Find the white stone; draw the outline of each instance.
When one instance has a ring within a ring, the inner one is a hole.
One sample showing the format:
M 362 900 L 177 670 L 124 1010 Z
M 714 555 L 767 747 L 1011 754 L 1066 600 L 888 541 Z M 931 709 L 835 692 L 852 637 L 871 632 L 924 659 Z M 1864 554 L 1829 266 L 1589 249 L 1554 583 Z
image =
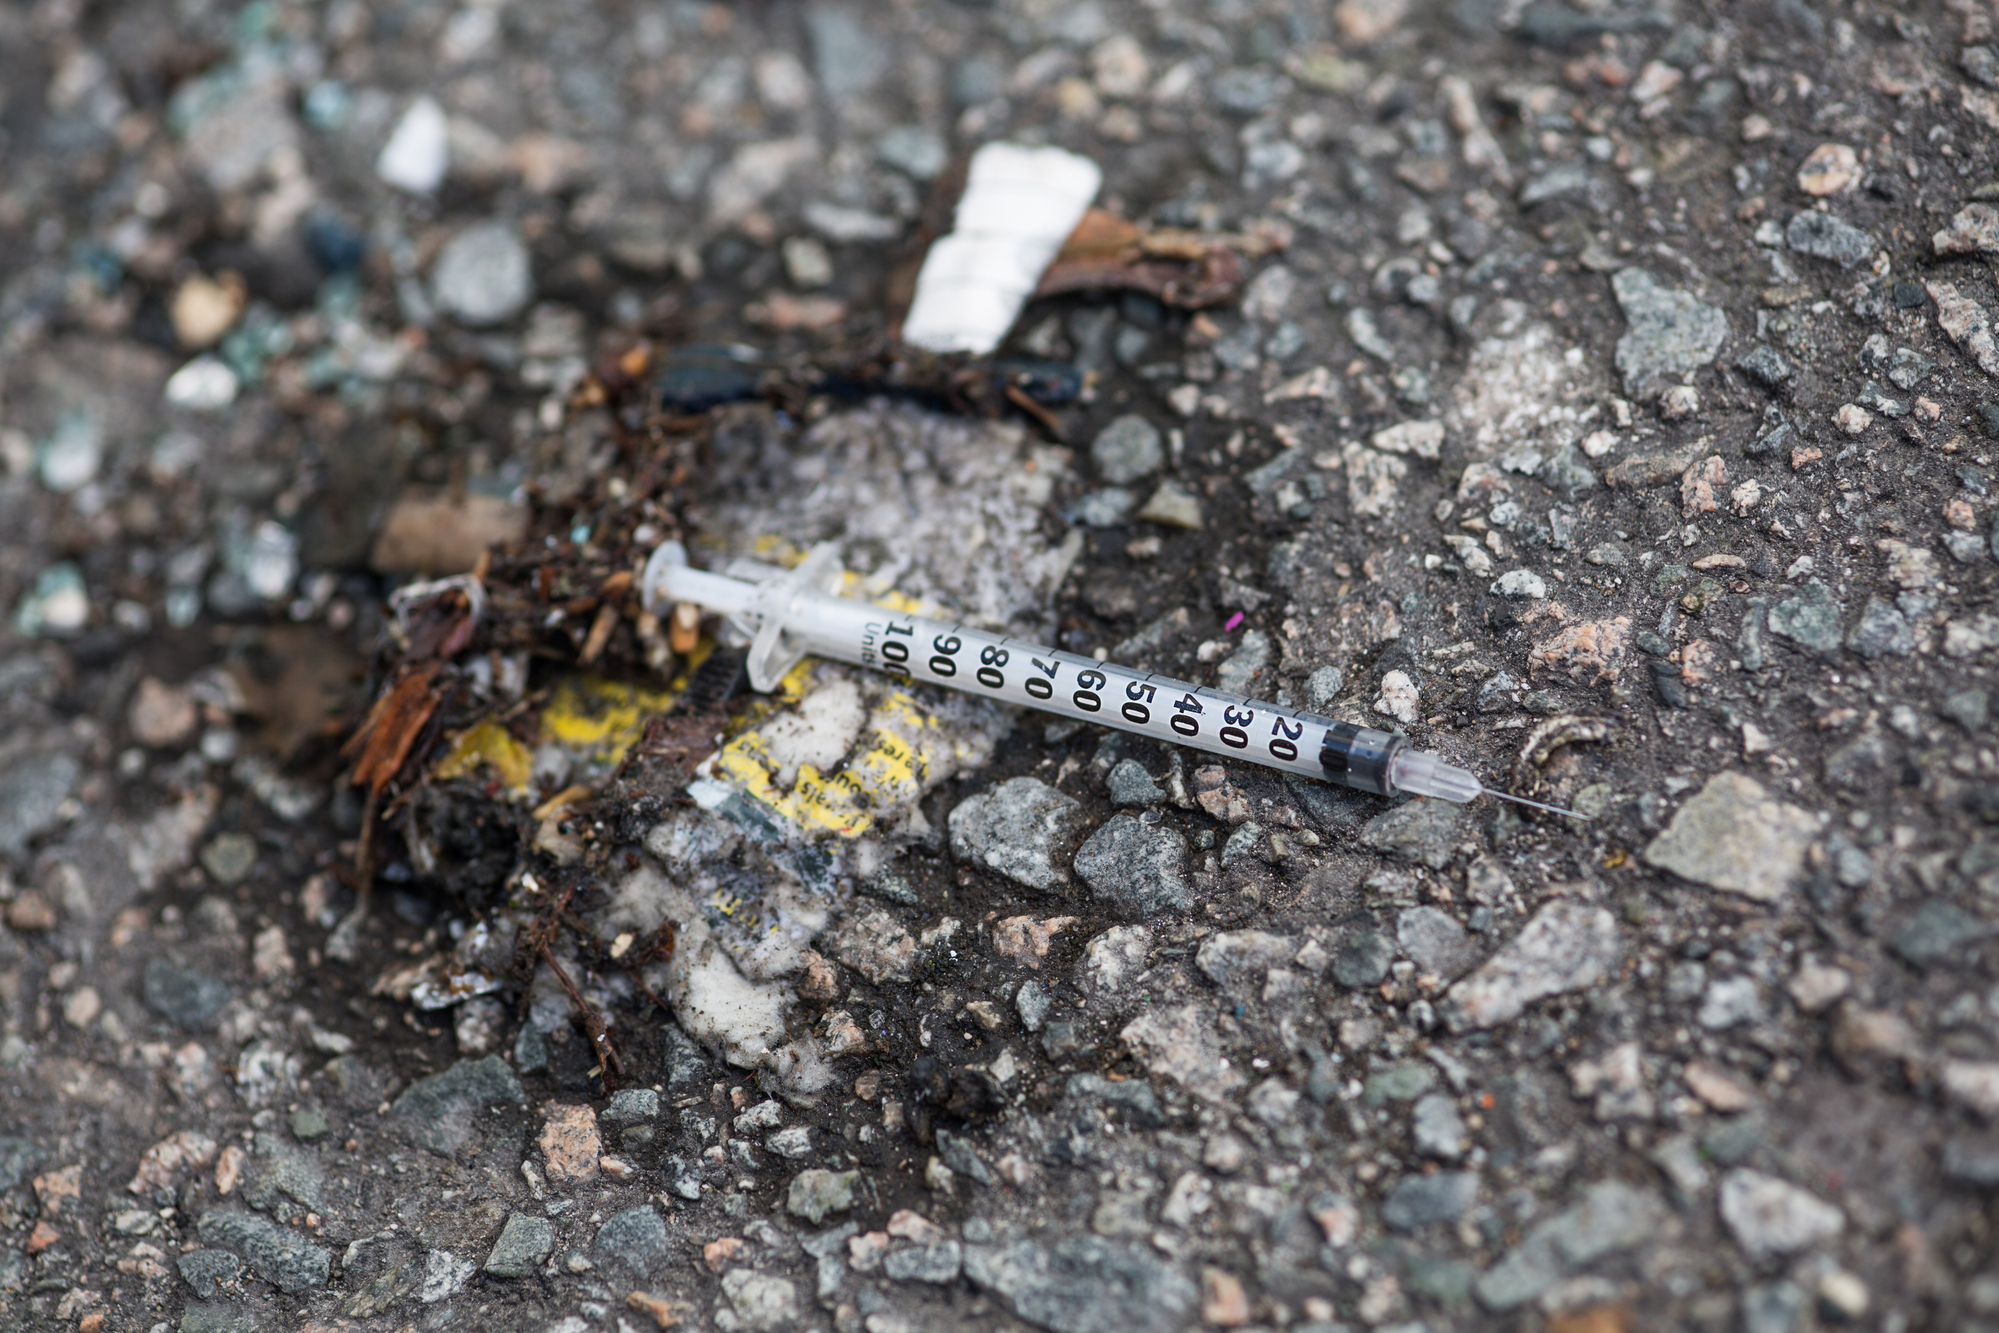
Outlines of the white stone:
M 740 1327 L 764 1333 L 774 1333 L 798 1327 L 801 1315 L 795 1285 L 789 1280 L 756 1272 L 746 1268 L 734 1268 L 722 1277 L 721 1285 Z
M 815 238 L 802 236 L 789 238 L 782 244 L 781 251 L 787 274 L 793 285 L 802 289 L 815 289 L 827 286 L 835 276 L 833 262 L 824 244 Z
M 803 215 L 806 223 L 821 235 L 837 244 L 871 243 L 892 240 L 901 234 L 902 224 L 893 218 L 861 209 L 839 205 L 824 201 L 813 201 L 805 205 Z
M 511 224 L 496 219 L 473 224 L 452 237 L 439 252 L 430 277 L 433 298 L 442 312 L 467 325 L 491 325 L 512 319 L 528 306 L 534 294 L 529 250 Z
M 776 111 L 798 111 L 810 106 L 813 94 L 811 78 L 800 61 L 789 52 L 771 51 L 758 55 L 753 70 L 753 77 L 759 98 L 767 108 Z
M 1539 575 L 1527 569 L 1516 569 L 1506 573 L 1492 585 L 1491 591 L 1498 595 L 1539 600 L 1547 597 L 1546 581 Z
M 1198 1004 L 1190 1003 L 1168 1008 L 1151 1008 L 1125 1026 L 1119 1035 L 1153 1074 L 1170 1079 L 1195 1095 L 1211 1101 L 1225 1100 L 1244 1084 L 1243 1076 L 1222 1056 L 1219 1038 L 1211 1018 Z
M 1572 1087 L 1577 1095 L 1595 1098 L 1594 1114 L 1601 1121 L 1629 1118 L 1649 1119 L 1655 1111 L 1655 1101 L 1646 1088 L 1641 1045 L 1634 1040 L 1614 1047 L 1597 1059 L 1577 1062 L 1568 1069 Z
M 1999 1062 L 1952 1059 L 1944 1062 L 1940 1072 L 1940 1080 L 1944 1090 L 1950 1097 L 1989 1119 L 1999 1119 Z
M 1579 413 L 1568 401 L 1575 376 L 1556 349 L 1559 340 L 1547 325 L 1531 325 L 1513 336 L 1485 338 L 1474 348 L 1464 374 L 1457 383 L 1445 420 L 1472 459 L 1490 459 L 1517 445 L 1542 443 L 1556 429 L 1574 422 Z
M 1719 1190 L 1719 1212 L 1740 1246 L 1754 1259 L 1797 1252 L 1837 1237 L 1844 1228 L 1844 1212 L 1812 1194 L 1781 1179 L 1741 1167 L 1726 1174 Z
M 1647 846 L 1642 856 L 1647 863 L 1694 881 L 1767 903 L 1781 898 L 1801 872 L 1805 852 L 1818 834 L 1818 823 L 1807 810 L 1773 799 L 1757 781 L 1738 773 L 1727 772 L 1716 775 L 1675 813 L 1667 829 Z
M 1800 1008 L 1809 1013 L 1820 1012 L 1847 994 L 1852 984 L 1851 975 L 1841 968 L 1808 960 L 1801 964 L 1788 985 L 1789 992 Z
M 432 1304 L 439 1302 L 458 1292 L 475 1273 L 477 1266 L 472 1260 L 460 1258 L 446 1250 L 432 1250 L 427 1253 L 423 1280 L 418 1295 L 422 1302 Z
M 1246 319 L 1266 323 L 1273 322 L 1282 317 L 1290 305 L 1298 286 L 1297 276 L 1287 267 L 1281 264 L 1270 267 L 1259 274 L 1246 286 L 1241 304 L 1241 312 Z
M 442 182 L 449 167 L 449 133 L 446 115 L 438 102 L 426 95 L 414 101 L 399 120 L 376 160 L 375 168 L 378 178 L 395 188 L 415 195 L 430 195 Z
M 1615 917 L 1606 909 L 1564 899 L 1542 908 L 1521 932 L 1490 960 L 1451 988 L 1442 1007 L 1453 1030 L 1491 1027 L 1519 1016 L 1529 1004 L 1546 996 L 1580 990 L 1597 984 L 1615 968 L 1623 949 Z
M 1143 924 L 1113 927 L 1089 942 L 1079 969 L 1082 979 L 1091 988 L 1101 994 L 1111 994 L 1120 990 L 1143 970 L 1153 939 L 1152 930 Z
M 1391 670 L 1383 675 L 1378 696 L 1373 706 L 1375 712 L 1386 715 L 1406 724 L 1415 724 L 1420 718 L 1419 690 L 1407 674 L 1399 670 Z
M 1477 538 L 1466 534 L 1445 534 L 1443 540 L 1451 549 L 1466 571 L 1476 577 L 1481 577 L 1490 573 L 1493 568 L 1492 560 Z
M 1209 1211 L 1213 1203 L 1213 1186 L 1206 1176 L 1194 1171 L 1186 1171 L 1176 1180 L 1160 1210 L 1161 1221 L 1173 1226 L 1187 1228 L 1199 1217 Z
M 1398 482 L 1408 474 L 1408 464 L 1400 458 L 1377 452 L 1350 441 L 1343 449 L 1342 463 L 1347 474 L 1350 505 L 1356 518 L 1379 518 L 1393 513 L 1398 506 Z
M 193 411 L 218 411 L 229 406 L 235 399 L 240 388 L 237 374 L 225 363 L 214 356 L 201 356 L 192 360 L 178 370 L 167 380 L 164 391 L 167 402 L 173 406 Z
M 243 559 L 243 575 L 251 591 L 265 600 L 276 600 L 287 596 L 297 575 L 299 566 L 297 537 L 276 521 L 264 520 L 256 529 Z
M 1400 423 L 1372 434 L 1369 442 L 1375 449 L 1394 454 L 1412 454 L 1427 460 L 1439 459 L 1446 432 L 1442 424 L 1433 420 L 1419 420 Z
M 96 478 L 103 458 L 103 432 L 96 420 L 86 413 L 71 413 L 65 415 L 38 454 L 38 471 L 43 484 L 52 491 L 63 494 L 73 493 Z
M 1744 975 L 1714 980 L 1707 986 L 1697 1018 L 1703 1027 L 1711 1031 L 1724 1030 L 1744 1023 L 1759 1021 L 1763 1016 L 1763 1010 L 1754 979 Z

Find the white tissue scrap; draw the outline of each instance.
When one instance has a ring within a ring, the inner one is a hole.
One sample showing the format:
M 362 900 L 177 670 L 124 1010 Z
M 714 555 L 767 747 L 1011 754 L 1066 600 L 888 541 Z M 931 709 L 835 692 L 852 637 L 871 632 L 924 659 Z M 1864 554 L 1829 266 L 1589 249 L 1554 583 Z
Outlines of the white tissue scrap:
M 775 780 L 780 787 L 791 788 L 795 784 L 802 764 L 828 770 L 848 755 L 868 714 L 859 687 L 853 680 L 835 677 L 821 682 L 792 710 L 782 713 L 761 728 L 768 760 L 777 766 Z
M 748 1069 L 767 1065 L 775 1048 L 785 1041 L 784 1012 L 793 1000 L 791 988 L 783 984 L 755 983 L 746 977 L 702 921 L 697 920 L 684 927 L 667 970 L 667 997 L 683 1029 L 698 1041 L 723 1051 L 731 1062 Z
M 1102 171 L 1093 161 L 1057 148 L 1030 148 L 1007 142 L 984 145 L 972 158 L 966 188 L 956 207 L 953 232 L 933 243 L 919 272 L 914 300 L 903 325 L 903 341 L 930 351 L 988 353 L 1000 344 L 1047 267 L 1081 219 L 1101 185 Z

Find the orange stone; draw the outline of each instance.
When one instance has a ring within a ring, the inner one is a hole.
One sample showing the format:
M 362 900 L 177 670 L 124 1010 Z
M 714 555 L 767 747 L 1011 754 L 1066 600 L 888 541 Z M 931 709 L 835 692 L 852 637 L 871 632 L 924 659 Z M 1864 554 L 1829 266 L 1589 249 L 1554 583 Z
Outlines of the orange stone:
M 1683 1072 L 1683 1080 L 1696 1097 L 1716 1111 L 1731 1114 L 1749 1109 L 1757 1098 L 1752 1090 L 1720 1067 L 1697 1059 L 1690 1063 Z
M 75 1165 L 34 1178 L 33 1187 L 45 1215 L 52 1218 L 60 1215 L 64 1199 L 76 1199 L 80 1197 L 80 1185 L 81 1165 Z
M 179 1173 L 190 1167 L 204 1166 L 215 1158 L 218 1148 L 213 1140 L 197 1131 L 183 1131 L 170 1136 L 146 1150 L 127 1189 L 135 1195 L 150 1189 L 172 1188 Z
M 736 1237 L 722 1237 L 708 1243 L 703 1248 L 703 1258 L 706 1265 L 712 1272 L 721 1273 L 745 1248 L 745 1241 Z
M 634 1290 L 627 1295 L 626 1303 L 629 1308 L 651 1315 L 661 1330 L 671 1328 L 679 1322 L 678 1316 L 668 1299 L 652 1293 Z
M 228 1196 L 237 1185 L 247 1156 L 240 1147 L 232 1144 L 222 1149 L 216 1164 L 214 1176 L 218 1194 Z
M 1814 149 L 1800 166 L 1797 176 L 1798 187 L 1804 192 L 1815 197 L 1824 197 L 1845 192 L 1859 183 L 1862 173 L 1857 153 L 1850 146 L 1825 142 Z
M 1580 623 L 1566 627 L 1550 637 L 1535 644 L 1528 657 L 1529 679 L 1539 679 L 1544 673 L 1562 675 L 1580 684 L 1594 684 L 1617 680 L 1627 657 L 1632 631 L 1629 617 L 1620 617 Z
M 1622 1306 L 1598 1306 L 1551 1317 L 1548 1322 L 1549 1333 L 1626 1333 L 1630 1326 L 1630 1312 Z
M 1223 1270 L 1204 1267 L 1202 1274 L 1203 1299 L 1202 1304 L 1202 1317 L 1209 1324 L 1220 1327 L 1239 1327 L 1249 1323 L 1250 1313 L 1248 1297 L 1240 1280 Z
M 26 1244 L 26 1253 L 37 1254 L 59 1240 L 60 1232 L 47 1221 L 42 1220 L 37 1223 Z
M 104 1311 L 92 1311 L 82 1317 L 78 1324 L 79 1333 L 98 1333 L 103 1328 L 106 1317 Z
M 599 1174 L 602 1146 L 594 1110 L 584 1105 L 559 1105 L 550 1108 L 539 1142 L 544 1156 L 545 1176 L 551 1184 L 587 1182 Z
M 803 968 L 802 979 L 798 985 L 798 992 L 802 998 L 815 1001 L 831 1001 L 838 998 L 839 991 L 838 976 L 833 964 L 827 959 L 815 951 L 807 950 L 802 955 Z
M 1680 655 L 1682 680 L 1689 684 L 1701 684 L 1711 679 L 1719 668 L 1719 655 L 1713 644 L 1703 639 L 1698 639 L 1685 644 Z
M 1054 917 L 1043 920 L 1024 915 L 1007 918 L 997 923 L 993 930 L 993 945 L 996 952 L 1038 970 L 1049 952 L 1053 936 L 1075 924 L 1077 918 L 1065 916 Z

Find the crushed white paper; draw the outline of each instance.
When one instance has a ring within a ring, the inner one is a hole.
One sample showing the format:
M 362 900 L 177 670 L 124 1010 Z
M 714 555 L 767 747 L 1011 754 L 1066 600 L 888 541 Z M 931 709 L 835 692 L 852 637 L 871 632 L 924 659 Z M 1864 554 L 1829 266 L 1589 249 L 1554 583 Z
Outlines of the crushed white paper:
M 933 243 L 918 275 L 915 296 L 903 326 L 903 341 L 930 351 L 988 353 L 1001 343 L 1044 272 L 1093 200 L 1102 182 L 1102 169 L 1090 159 L 1054 147 L 1033 148 L 1003 142 L 984 145 L 971 159 L 966 188 L 956 208 L 953 232 Z

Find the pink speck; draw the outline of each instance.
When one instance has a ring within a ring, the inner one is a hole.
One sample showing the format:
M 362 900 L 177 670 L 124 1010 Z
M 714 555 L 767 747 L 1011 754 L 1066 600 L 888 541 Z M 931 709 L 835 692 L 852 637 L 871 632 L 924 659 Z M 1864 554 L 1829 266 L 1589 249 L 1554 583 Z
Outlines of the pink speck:
M 1245 613 L 1238 611 L 1231 615 L 1225 623 L 1224 628 L 1225 633 L 1234 631 L 1245 619 Z

